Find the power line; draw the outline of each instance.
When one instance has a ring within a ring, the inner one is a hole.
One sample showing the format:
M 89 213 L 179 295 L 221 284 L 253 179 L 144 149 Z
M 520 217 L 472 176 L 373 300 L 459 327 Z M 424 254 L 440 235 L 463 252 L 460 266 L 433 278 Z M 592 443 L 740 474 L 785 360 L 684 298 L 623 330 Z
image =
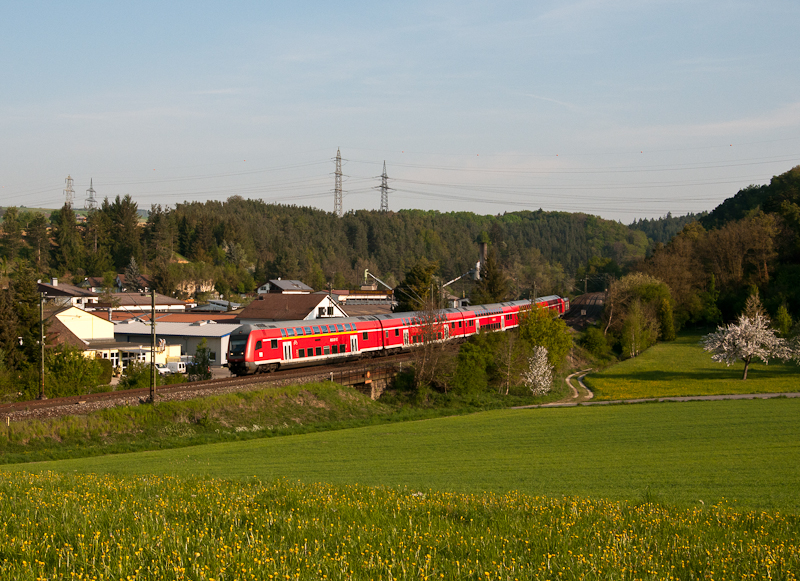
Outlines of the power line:
M 343 213 L 342 206 L 342 180 L 341 157 L 340 151 L 337 147 L 337 152 L 335 160 L 335 176 L 334 199 L 334 214 L 341 218 Z

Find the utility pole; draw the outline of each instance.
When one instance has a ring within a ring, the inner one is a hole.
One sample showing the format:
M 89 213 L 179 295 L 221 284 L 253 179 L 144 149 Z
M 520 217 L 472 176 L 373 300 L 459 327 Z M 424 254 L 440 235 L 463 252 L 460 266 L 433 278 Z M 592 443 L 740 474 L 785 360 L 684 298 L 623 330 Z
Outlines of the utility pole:
M 376 188 L 380 190 L 381 194 L 381 201 L 380 212 L 388 212 L 389 208 L 388 203 L 388 197 L 389 191 L 393 189 L 388 187 L 388 176 L 386 170 L 386 164 L 384 159 L 383 172 L 381 176 L 381 185 Z
M 38 399 L 41 400 L 46 399 L 44 392 L 44 369 L 45 361 L 44 357 L 45 351 L 44 315 L 43 311 L 44 303 L 44 293 L 40 293 L 40 360 L 39 379 L 40 386 Z
M 88 196 L 85 202 L 85 207 L 87 211 L 91 212 L 97 209 L 97 202 L 95 198 L 95 191 L 93 188 L 93 179 L 90 179 L 90 187 L 87 191 Z
M 155 309 L 155 290 L 153 287 L 151 290 L 151 370 L 150 393 L 149 397 L 150 403 L 155 403 L 156 375 L 155 359 L 156 357 L 156 332 Z
M 71 208 L 73 203 L 74 196 L 73 179 L 70 174 L 64 181 L 67 185 L 64 190 L 65 200 L 66 205 Z
M 340 151 L 337 147 L 337 152 L 335 160 L 335 177 L 334 200 L 334 212 L 338 217 L 342 217 L 343 212 L 342 201 L 342 180 L 341 157 Z

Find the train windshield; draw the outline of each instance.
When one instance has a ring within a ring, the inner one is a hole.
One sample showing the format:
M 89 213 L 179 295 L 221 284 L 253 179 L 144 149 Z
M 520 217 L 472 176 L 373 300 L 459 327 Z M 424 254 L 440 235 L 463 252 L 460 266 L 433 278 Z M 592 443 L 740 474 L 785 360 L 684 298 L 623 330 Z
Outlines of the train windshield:
M 247 336 L 242 338 L 232 338 L 230 341 L 230 356 L 240 356 L 244 354 L 245 349 L 247 342 Z

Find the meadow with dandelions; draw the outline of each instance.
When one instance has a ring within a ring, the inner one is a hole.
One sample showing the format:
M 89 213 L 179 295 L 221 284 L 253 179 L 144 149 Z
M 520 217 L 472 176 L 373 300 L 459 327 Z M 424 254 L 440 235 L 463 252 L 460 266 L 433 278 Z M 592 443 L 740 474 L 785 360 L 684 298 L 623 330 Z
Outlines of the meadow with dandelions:
M 775 360 L 766 365 L 759 360 L 751 362 L 747 380 L 742 380 L 744 364 L 740 361 L 730 366 L 712 361 L 710 353 L 704 351 L 700 342 L 702 335 L 695 333 L 684 333 L 673 342 L 663 342 L 653 346 L 637 357 L 620 362 L 600 371 L 594 371 L 584 378 L 585 384 L 593 391 L 595 400 L 620 400 L 645 398 L 762 393 L 783 393 L 800 391 L 800 364 Z
M 236 482 L 188 477 L 95 475 L 19 472 L 0 475 L 0 579 L 190 579 L 195 580 L 260 579 L 347 579 L 362 580 L 433 579 L 503 580 L 526 579 L 594 580 L 599 579 L 757 579 L 794 580 L 800 568 L 798 517 L 773 511 L 737 511 L 724 504 L 675 509 L 657 503 L 526 496 L 517 492 L 468 494 L 351 485 L 305 484 L 285 480 Z

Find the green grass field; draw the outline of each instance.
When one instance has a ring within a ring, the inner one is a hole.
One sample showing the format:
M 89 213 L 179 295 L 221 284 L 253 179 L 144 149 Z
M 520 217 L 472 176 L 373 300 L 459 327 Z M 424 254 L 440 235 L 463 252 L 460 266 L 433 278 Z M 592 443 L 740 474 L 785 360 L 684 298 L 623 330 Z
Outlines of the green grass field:
M 699 343 L 702 334 L 685 334 L 673 342 L 659 343 L 636 358 L 625 360 L 602 371 L 589 374 L 584 381 L 598 400 L 613 400 L 676 396 L 757 393 L 782 393 L 800 390 L 800 366 L 793 363 L 774 362 L 766 365 L 760 362 L 751 363 L 747 380 L 741 380 L 744 365 L 741 361 L 730 367 L 712 361 L 710 354 L 703 351 Z
M 652 498 L 680 506 L 708 505 L 725 499 L 742 508 L 800 511 L 800 400 L 734 401 L 675 403 L 493 411 L 464 416 L 177 449 L 4 467 L 4 470 L 48 470 L 85 473 L 191 475 L 239 479 L 253 476 L 268 481 L 282 477 L 300 481 L 377 486 L 406 486 L 421 490 L 504 493 L 510 491 L 555 497 L 566 495 L 621 500 Z

